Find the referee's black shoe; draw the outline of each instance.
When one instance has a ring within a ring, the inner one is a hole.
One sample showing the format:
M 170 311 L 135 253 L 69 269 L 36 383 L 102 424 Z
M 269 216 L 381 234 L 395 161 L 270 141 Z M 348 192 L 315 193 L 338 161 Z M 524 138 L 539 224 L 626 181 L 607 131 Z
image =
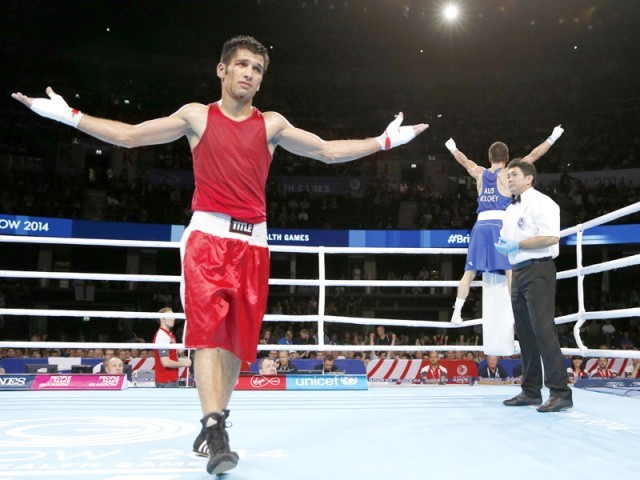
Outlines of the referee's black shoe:
M 537 408 L 537 411 L 543 413 L 553 412 L 557 412 L 568 409 L 573 407 L 573 403 L 571 399 L 557 398 L 550 397 L 544 404 Z
M 538 405 L 542 405 L 542 397 L 532 397 L 528 396 L 521 392 L 520 394 L 510 399 L 503 401 L 504 406 L 521 406 Z

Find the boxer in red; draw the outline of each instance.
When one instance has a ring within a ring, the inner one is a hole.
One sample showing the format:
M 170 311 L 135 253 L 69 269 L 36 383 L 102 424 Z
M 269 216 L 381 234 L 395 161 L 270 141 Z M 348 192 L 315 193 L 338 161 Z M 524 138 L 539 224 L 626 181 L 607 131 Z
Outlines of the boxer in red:
M 208 454 L 207 472 L 219 474 L 234 468 L 239 456 L 230 449 L 226 427 L 227 407 L 239 374 L 242 361 L 253 361 L 256 357 L 259 334 L 268 294 L 269 256 L 266 239 L 266 180 L 274 150 L 279 146 L 295 154 L 308 157 L 330 164 L 350 161 L 404 144 L 426 129 L 428 125 L 401 126 L 403 117 L 401 112 L 380 136 L 365 139 L 325 141 L 313 134 L 293 126 L 281 115 L 275 112 L 262 113 L 253 106 L 253 100 L 269 64 L 268 50 L 253 37 L 239 36 L 225 42 L 216 72 L 222 87 L 221 100 L 207 105 L 191 102 L 169 116 L 134 125 L 94 117 L 69 107 L 63 98 L 47 88 L 48 98 L 31 98 L 18 92 L 11 95 L 39 115 L 62 122 L 101 140 L 127 148 L 166 143 L 186 137 L 192 151 L 196 188 L 192 202 L 193 218 L 183 237 L 181 248 L 183 264 L 181 291 L 186 318 L 185 341 L 186 348 L 195 348 L 195 377 L 203 414 L 201 432 L 194 444 L 194 450 Z

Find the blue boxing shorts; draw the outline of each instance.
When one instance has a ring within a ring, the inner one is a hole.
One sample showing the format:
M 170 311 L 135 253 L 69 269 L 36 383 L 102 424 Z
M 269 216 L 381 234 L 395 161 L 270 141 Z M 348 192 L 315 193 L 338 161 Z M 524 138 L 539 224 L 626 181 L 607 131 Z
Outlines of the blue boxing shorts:
M 505 270 L 511 270 L 511 265 L 507 256 L 500 254 L 495 248 L 494 243 L 498 242 L 502 225 L 502 220 L 498 219 L 479 220 L 475 224 L 471 232 L 465 267 L 465 271 L 475 271 L 479 274 L 486 272 L 492 273 L 503 274 Z

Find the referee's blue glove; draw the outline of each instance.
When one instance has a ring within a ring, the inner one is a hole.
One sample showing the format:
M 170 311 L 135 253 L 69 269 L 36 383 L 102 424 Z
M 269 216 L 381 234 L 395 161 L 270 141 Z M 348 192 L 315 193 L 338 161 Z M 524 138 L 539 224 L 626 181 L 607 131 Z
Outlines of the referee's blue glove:
M 515 240 L 506 239 L 500 236 L 498 242 L 494 244 L 495 247 L 498 252 L 504 255 L 515 252 L 519 251 L 519 242 Z

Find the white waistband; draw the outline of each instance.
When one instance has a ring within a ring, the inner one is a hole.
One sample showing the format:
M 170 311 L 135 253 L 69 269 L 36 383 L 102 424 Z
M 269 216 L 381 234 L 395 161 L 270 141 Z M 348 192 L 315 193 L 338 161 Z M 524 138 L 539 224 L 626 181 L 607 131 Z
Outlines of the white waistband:
M 237 239 L 248 242 L 254 245 L 267 247 L 267 226 L 266 222 L 254 224 L 249 224 L 232 220 L 231 217 L 225 214 L 211 212 L 195 211 L 191 219 L 188 229 L 201 231 L 208 234 L 220 237 Z M 250 229 L 250 233 L 245 231 Z M 233 231 L 234 229 L 240 231 Z
M 483 211 L 478 214 L 477 220 L 503 220 L 506 212 L 503 210 L 486 210 L 488 211 Z

